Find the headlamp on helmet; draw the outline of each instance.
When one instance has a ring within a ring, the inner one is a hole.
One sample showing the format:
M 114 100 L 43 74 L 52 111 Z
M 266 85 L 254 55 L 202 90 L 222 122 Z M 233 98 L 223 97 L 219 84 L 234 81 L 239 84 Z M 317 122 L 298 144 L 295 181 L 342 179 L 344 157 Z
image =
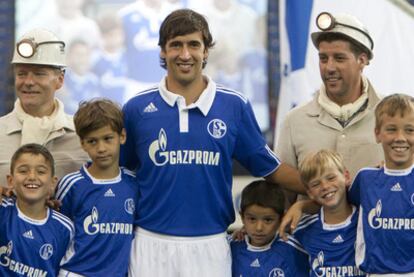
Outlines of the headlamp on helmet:
M 367 37 L 370 42 L 371 46 L 371 49 L 373 49 L 374 43 L 372 39 L 368 33 L 362 29 L 356 27 L 351 25 L 342 23 L 337 21 L 333 15 L 327 12 L 322 12 L 317 16 L 316 20 L 316 24 L 318 28 L 322 31 L 328 31 L 333 29 L 338 25 L 355 30 L 361 33 Z
M 17 52 L 21 57 L 28 58 L 32 57 L 35 54 L 38 47 L 43 44 L 61 44 L 62 49 L 64 49 L 65 45 L 66 44 L 62 41 L 43 41 L 39 43 L 36 43 L 33 39 L 25 38 L 27 39 L 23 39 L 19 42 L 17 44 L 16 48 Z

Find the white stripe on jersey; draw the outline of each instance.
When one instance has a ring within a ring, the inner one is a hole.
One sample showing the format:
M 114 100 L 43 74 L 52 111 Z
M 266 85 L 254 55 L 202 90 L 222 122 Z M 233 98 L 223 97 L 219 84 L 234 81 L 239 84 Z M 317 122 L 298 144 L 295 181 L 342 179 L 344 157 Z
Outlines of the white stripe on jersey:
M 138 97 L 144 95 L 154 92 L 158 92 L 159 89 L 157 85 L 156 87 L 154 87 L 147 89 L 143 91 L 141 91 L 136 94 L 132 98 Z
M 79 180 L 84 178 L 79 171 L 72 173 L 67 175 L 62 178 L 58 185 L 58 190 L 56 194 L 56 199 L 61 200 L 62 200 L 67 193 L 71 187 L 75 183 Z
M 62 214 L 53 210 L 52 211 L 52 218 L 58 221 L 63 225 L 69 230 L 71 234 L 71 238 L 73 238 L 75 230 L 74 228 L 75 228 L 72 222 L 69 218 Z
M 297 231 L 307 227 L 308 226 L 314 223 L 314 222 L 319 220 L 319 214 L 315 214 L 313 215 L 307 215 L 302 218 L 299 223 L 297 227 L 294 231 L 293 233 L 295 233 Z
M 242 94 L 241 93 L 231 89 L 227 89 L 227 88 L 221 86 L 217 86 L 216 89 L 217 92 L 221 92 L 221 93 L 233 95 L 238 97 L 245 103 L 249 102 L 248 101 L 248 99 Z
M 288 241 L 284 241 L 281 239 L 278 240 L 285 243 L 286 243 L 290 245 L 296 249 L 308 255 L 307 251 L 303 248 L 299 241 L 297 241 L 294 237 L 290 236 L 288 236 Z
M 120 167 L 122 172 L 127 175 L 134 177 L 136 177 L 136 176 L 135 172 L 128 169 L 124 167 Z
M 266 145 L 265 147 L 269 154 L 274 157 L 276 161 L 280 164 L 281 164 L 281 163 L 277 156 L 270 148 L 267 144 Z

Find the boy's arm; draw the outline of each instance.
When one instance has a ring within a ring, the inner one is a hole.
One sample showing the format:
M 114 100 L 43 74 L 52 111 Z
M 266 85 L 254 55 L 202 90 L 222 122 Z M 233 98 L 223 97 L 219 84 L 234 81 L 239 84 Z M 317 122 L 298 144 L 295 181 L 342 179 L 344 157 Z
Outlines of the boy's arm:
M 295 230 L 301 218 L 303 213 L 314 214 L 318 212 L 320 208 L 318 204 L 311 200 L 301 200 L 303 201 L 298 201 L 292 205 L 283 217 L 281 223 L 279 227 L 279 235 L 284 241 L 288 241 L 287 230 L 291 233 Z
M 304 185 L 302 184 L 298 170 L 291 166 L 285 163 L 281 163 L 277 169 L 274 172 L 264 178 L 269 182 L 276 183 L 282 187 L 282 188 L 302 194 L 307 194 Z

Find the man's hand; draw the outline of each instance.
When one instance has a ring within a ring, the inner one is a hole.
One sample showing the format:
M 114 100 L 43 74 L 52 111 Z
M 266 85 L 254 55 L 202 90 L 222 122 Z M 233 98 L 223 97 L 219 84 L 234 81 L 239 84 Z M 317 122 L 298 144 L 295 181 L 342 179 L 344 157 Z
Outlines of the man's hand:
M 47 206 L 57 211 L 59 211 L 61 206 L 61 201 L 58 200 L 53 198 L 51 198 L 47 200 L 46 203 Z
M 232 240 L 235 241 L 240 241 L 244 240 L 244 238 L 246 234 L 246 232 L 244 226 L 243 227 L 237 230 L 234 230 L 234 231 L 231 236 Z
M 11 188 L 7 188 L 2 186 L 0 186 L 0 201 L 1 201 L 3 197 L 12 197 L 14 194 L 12 189 Z
M 302 216 L 302 208 L 303 201 L 298 201 L 292 205 L 283 217 L 279 227 L 279 236 L 285 241 L 289 240 L 288 239 L 288 234 L 292 234 L 292 233 L 296 228 Z

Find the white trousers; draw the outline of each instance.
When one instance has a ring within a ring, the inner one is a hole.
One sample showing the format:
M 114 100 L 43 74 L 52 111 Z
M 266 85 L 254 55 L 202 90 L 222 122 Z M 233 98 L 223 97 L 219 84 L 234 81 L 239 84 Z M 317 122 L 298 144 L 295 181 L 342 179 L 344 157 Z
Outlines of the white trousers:
M 367 276 L 372 277 L 399 277 L 401 276 L 414 277 L 414 272 L 410 273 L 406 273 L 396 274 L 367 274 Z
M 231 277 L 231 256 L 229 244 L 224 233 L 215 235 L 198 237 L 180 237 L 164 235 L 148 231 L 141 228 L 136 228 L 135 235 L 132 245 L 129 269 L 129 277 L 195 277 Z
M 85 277 L 82 275 L 71 272 L 68 271 L 63 269 L 60 269 L 58 276 L 59 277 Z

